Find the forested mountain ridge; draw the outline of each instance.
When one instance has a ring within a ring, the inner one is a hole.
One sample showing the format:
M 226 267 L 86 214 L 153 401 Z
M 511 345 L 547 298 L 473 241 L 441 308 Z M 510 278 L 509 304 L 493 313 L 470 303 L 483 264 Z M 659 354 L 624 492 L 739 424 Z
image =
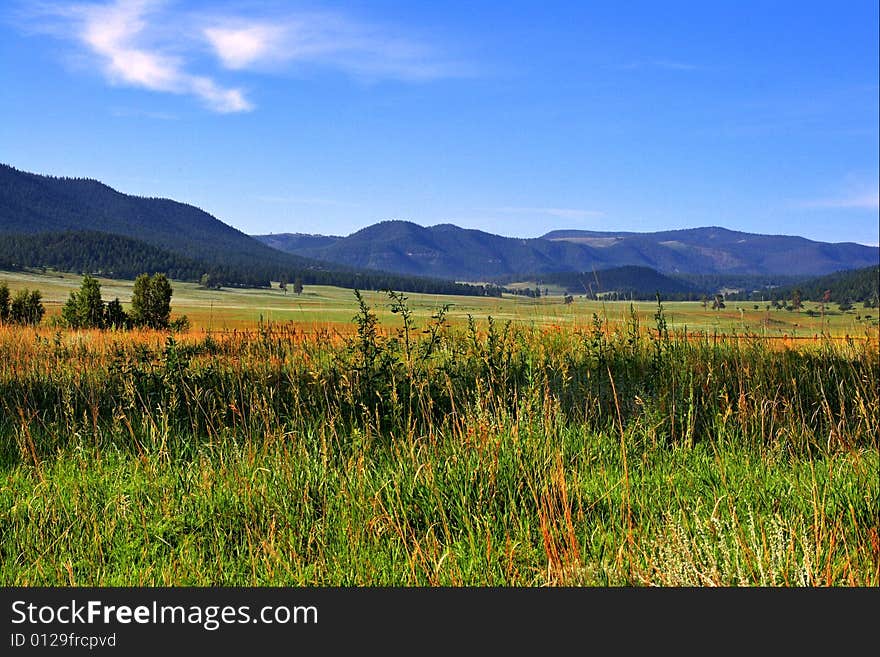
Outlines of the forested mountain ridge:
M 497 285 L 461 285 L 452 280 L 503 283 L 524 280 L 555 280 L 574 293 L 582 289 L 584 276 L 576 272 L 604 272 L 596 289 L 635 293 L 656 289 L 679 295 L 707 286 L 681 284 L 680 276 L 737 277 L 800 278 L 878 264 L 880 249 L 849 243 L 829 244 L 790 236 L 756 235 L 715 227 L 646 233 L 579 231 L 553 231 L 539 238 L 512 238 L 446 224 L 427 227 L 404 221 L 383 221 L 344 237 L 296 233 L 251 237 L 194 206 L 167 199 L 129 196 L 92 179 L 51 177 L 21 171 L 0 164 L 0 266 L 44 266 L 130 278 L 141 271 L 167 271 L 171 276 L 197 280 L 206 273 L 222 285 L 265 286 L 272 280 L 301 280 L 306 284 L 460 294 L 500 294 Z
M 259 235 L 255 237 L 265 243 L 298 255 L 361 267 L 464 280 L 502 280 L 524 275 L 592 271 L 627 266 L 647 267 L 663 274 L 714 274 L 816 276 L 840 270 L 868 266 L 878 261 L 880 249 L 853 243 L 825 243 L 794 236 L 752 234 L 715 227 L 646 233 L 579 231 L 554 231 L 537 238 L 511 238 L 445 224 L 427 227 L 404 221 L 387 221 L 372 225 L 343 238 L 317 235 L 287 234 Z
M 715 273 L 761 275 L 783 274 L 801 276 L 816 276 L 842 270 L 864 267 L 878 262 L 880 249 L 850 242 L 830 243 L 820 242 L 797 236 L 747 233 L 716 226 L 645 233 L 581 231 L 553 231 L 544 235 L 544 239 L 569 242 L 602 248 L 612 255 L 635 252 L 652 261 L 657 270 L 672 273 L 711 274 Z
M 0 165 L 0 232 L 17 234 L 80 231 L 111 233 L 136 239 L 188 258 L 222 263 L 227 266 L 249 265 L 260 259 L 267 265 L 305 268 L 318 265 L 310 260 L 290 255 L 279 257 L 279 253 L 194 206 L 163 198 L 151 198 L 127 195 L 93 179 L 52 177 L 20 171 L 7 165 Z
M 435 278 L 409 276 L 387 271 L 362 271 L 348 263 L 327 263 L 283 252 L 262 243 L 194 206 L 167 199 L 126 195 L 96 180 L 47 176 L 25 172 L 0 163 L 0 238 L 5 243 L 0 249 L 0 257 L 9 266 L 52 266 L 74 271 L 128 273 L 134 263 L 142 263 L 145 271 L 166 267 L 190 278 L 190 272 L 202 272 L 191 277 L 196 281 L 206 272 L 223 285 L 267 286 L 270 281 L 301 279 L 304 284 L 323 284 L 366 289 L 392 288 L 407 291 L 456 294 L 498 294 L 497 289 L 465 285 Z

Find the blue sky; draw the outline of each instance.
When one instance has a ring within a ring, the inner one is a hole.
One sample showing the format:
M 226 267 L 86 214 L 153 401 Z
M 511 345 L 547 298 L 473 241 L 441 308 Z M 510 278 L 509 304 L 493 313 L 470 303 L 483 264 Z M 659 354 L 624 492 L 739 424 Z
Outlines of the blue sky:
M 819 240 L 878 244 L 878 180 L 880 176 L 877 2 L 434 2 L 407 1 L 291 2 L 117 0 L 113 2 L 5 1 L 0 13 L 0 161 L 32 172 L 97 178 L 126 193 L 168 197 L 198 205 L 246 233 L 299 232 L 344 235 L 383 219 L 408 219 L 424 225 L 448 222 L 507 235 L 532 237 L 553 229 L 655 230 L 714 225 L 753 232 L 795 234 Z

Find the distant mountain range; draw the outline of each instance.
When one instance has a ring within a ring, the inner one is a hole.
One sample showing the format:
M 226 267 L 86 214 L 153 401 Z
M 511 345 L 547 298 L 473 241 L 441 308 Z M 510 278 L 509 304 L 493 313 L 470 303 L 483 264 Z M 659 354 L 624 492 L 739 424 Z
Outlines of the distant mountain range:
M 715 227 L 647 233 L 559 230 L 531 239 L 510 238 L 448 224 L 425 227 L 407 221 L 386 221 L 371 225 L 346 237 L 295 233 L 249 236 L 196 207 L 168 199 L 130 196 L 91 179 L 42 176 L 0 164 L 0 269 L 36 266 L 130 278 L 141 272 L 165 271 L 177 279 L 198 280 L 205 274 L 222 285 L 261 286 L 280 280 L 356 288 L 455 294 L 501 294 L 500 286 L 525 281 L 560 286 L 576 294 L 616 291 L 630 295 L 654 294 L 693 295 L 724 287 L 733 280 L 743 289 L 764 288 L 843 270 L 878 266 L 880 249 L 852 243 L 824 243 L 791 236 L 757 235 Z
M 713 227 L 647 233 L 559 230 L 531 239 L 511 238 L 445 224 L 427 227 L 404 221 L 386 221 L 369 226 L 346 237 L 301 234 L 275 234 L 254 236 L 265 244 L 295 255 L 371 269 L 380 269 L 399 273 L 477 281 L 494 281 L 555 272 L 586 272 L 625 266 L 647 267 L 663 273 L 812 276 L 877 264 L 880 254 L 878 248 L 852 243 L 824 243 L 793 236 L 754 234 Z

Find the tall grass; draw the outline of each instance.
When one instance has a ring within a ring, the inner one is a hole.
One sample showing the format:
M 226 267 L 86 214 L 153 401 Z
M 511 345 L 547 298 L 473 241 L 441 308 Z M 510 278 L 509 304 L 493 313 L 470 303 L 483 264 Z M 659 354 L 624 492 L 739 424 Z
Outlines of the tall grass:
M 5 584 L 617 585 L 877 585 L 880 581 L 880 540 L 878 536 L 878 355 L 875 343 L 853 340 L 795 349 L 771 347 L 758 338 L 695 337 L 668 331 L 661 307 L 648 330 L 636 318 L 613 328 L 596 315 L 592 324 L 567 331 L 471 321 L 465 329 L 448 327 L 443 308 L 420 328 L 406 314 L 406 297 L 393 298 L 403 328 L 385 331 L 363 299 L 351 335 L 328 331 L 304 334 L 291 325 L 262 325 L 255 331 L 181 335 L 0 329 L 0 577 Z

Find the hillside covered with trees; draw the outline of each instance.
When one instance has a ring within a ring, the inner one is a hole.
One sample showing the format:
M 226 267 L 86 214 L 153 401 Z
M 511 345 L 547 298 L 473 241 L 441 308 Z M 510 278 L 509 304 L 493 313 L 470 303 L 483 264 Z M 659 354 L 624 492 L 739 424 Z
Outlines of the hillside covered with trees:
M 878 260 L 878 248 L 852 243 L 826 243 L 788 235 L 762 235 L 716 227 L 709 227 L 646 233 L 578 231 L 553 231 L 538 238 L 508 237 L 446 223 L 425 227 L 409 221 L 394 220 L 376 223 L 344 237 L 292 233 L 254 236 L 264 243 L 296 255 L 359 267 L 459 280 L 500 282 L 504 279 L 523 280 L 526 275 L 604 270 L 630 266 L 649 268 L 666 275 L 679 274 L 793 276 L 807 277 L 826 274 L 838 270 L 868 266 Z
M 880 297 L 880 265 L 855 270 L 838 272 L 825 276 L 808 279 L 797 284 L 779 288 L 773 291 L 773 298 L 778 300 L 791 299 L 797 290 L 803 300 L 822 301 L 836 303 L 862 303 L 867 302 L 876 306 Z
M 326 263 L 286 253 L 270 247 L 237 230 L 196 207 L 168 199 L 139 197 L 123 194 L 95 180 L 44 176 L 21 171 L 0 163 L 0 267 L 50 267 L 78 273 L 96 273 L 131 278 L 144 271 L 163 271 L 173 278 L 198 281 L 207 273 L 216 286 L 266 287 L 273 281 L 300 279 L 303 283 L 378 290 L 390 288 L 414 292 L 467 295 L 501 294 L 495 286 L 469 285 L 447 280 L 370 270 L 365 272 L 350 265 Z

